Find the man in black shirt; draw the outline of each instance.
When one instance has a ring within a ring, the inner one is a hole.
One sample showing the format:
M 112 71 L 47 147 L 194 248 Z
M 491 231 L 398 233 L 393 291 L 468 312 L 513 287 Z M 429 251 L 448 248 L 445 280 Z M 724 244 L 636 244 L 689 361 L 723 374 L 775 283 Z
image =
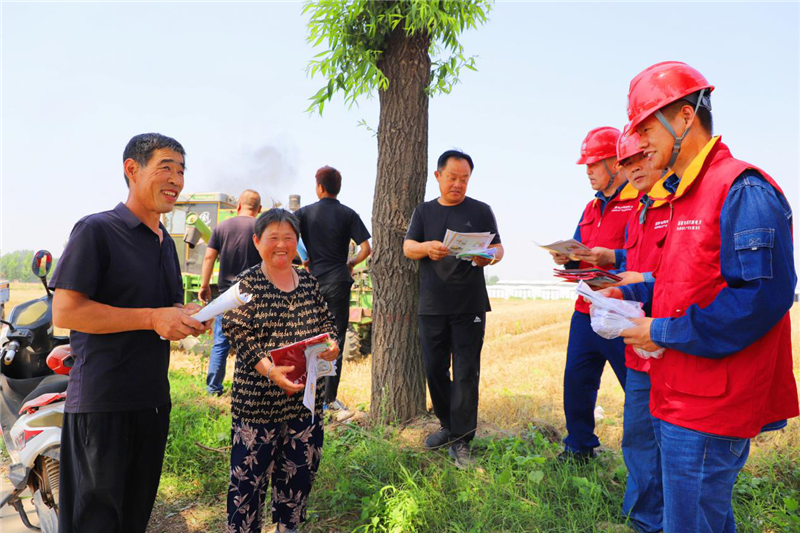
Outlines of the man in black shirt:
M 200 308 L 192 303 L 184 308 L 180 269 L 174 243 L 158 217 L 172 210 L 184 183 L 184 149 L 176 140 L 153 133 L 133 136 L 123 154 L 125 179 L 129 188 L 128 199 L 112 210 L 83 217 L 74 227 L 50 285 L 54 288 L 53 315 L 55 326 L 71 330 L 70 343 L 76 359 L 70 374 L 63 424 L 60 458 L 59 532 L 145 532 L 157 491 L 169 426 L 170 400 L 168 370 L 171 341 L 203 333 L 208 327 L 189 316 Z
M 435 174 L 441 194 L 437 199 L 419 204 L 413 213 L 403 248 L 406 257 L 420 261 L 421 280 L 418 323 L 426 376 L 435 414 L 440 419 L 441 429 L 425 438 L 425 448 L 434 449 L 450 444 L 448 452 L 458 468 L 466 468 L 473 463 L 468 447 L 477 427 L 478 393 L 481 351 L 484 337 L 486 311 L 491 311 L 482 268 L 502 260 L 504 253 L 493 212 L 488 205 L 465 196 L 474 165 L 470 155 L 451 149 L 440 156 Z M 496 235 L 489 246 L 496 249 L 494 259 L 475 257 L 472 264 L 452 256 L 442 242 L 448 229 L 463 233 L 489 232 Z M 451 355 L 453 371 L 452 382 L 450 378 Z
M 317 278 L 323 296 L 335 320 L 339 345 L 344 346 L 349 316 L 350 289 L 353 282 L 351 271 L 371 254 L 370 235 L 357 212 L 336 200 L 341 188 L 341 174 L 334 168 L 325 165 L 316 172 L 316 191 L 319 201 L 300 209 L 295 213 L 300 221 L 301 236 L 307 250 L 309 271 Z M 337 375 L 326 378 L 325 404 L 336 410 L 346 409 L 337 398 L 338 386 L 342 372 L 343 354 L 337 360 Z M 351 239 L 360 246 L 358 253 L 348 260 Z
M 214 228 L 207 247 L 202 267 L 202 278 L 199 296 L 202 301 L 209 301 L 211 297 L 210 282 L 215 262 L 218 256 L 220 263 L 218 281 L 218 289 L 221 294 L 228 289 L 237 275 L 248 268 L 262 261 L 253 242 L 255 218 L 261 211 L 261 197 L 257 192 L 247 189 L 238 197 L 237 216 L 223 221 Z M 221 320 L 216 320 L 214 327 L 214 344 L 211 351 L 207 376 L 207 393 L 219 396 L 223 391 L 222 385 L 225 375 L 226 360 L 230 350 L 230 344 L 222 329 Z

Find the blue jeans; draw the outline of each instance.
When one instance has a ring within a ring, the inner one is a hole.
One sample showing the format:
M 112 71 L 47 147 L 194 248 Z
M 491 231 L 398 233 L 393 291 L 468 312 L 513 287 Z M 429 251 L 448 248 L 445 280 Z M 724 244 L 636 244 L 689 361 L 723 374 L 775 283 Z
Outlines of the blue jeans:
M 746 462 L 750 448 L 750 439 L 719 436 L 683 428 L 661 420 L 654 419 L 654 426 L 661 451 L 664 499 L 664 533 L 736 533 L 736 527 L 732 505 L 732 492 L 736 478 Z
M 663 526 L 663 503 L 661 459 L 654 428 L 654 420 L 650 413 L 649 406 L 650 390 L 651 386 L 648 374 L 628 368 L 625 389 L 625 394 L 622 448 L 623 455 L 628 471 L 627 485 L 622 508 L 623 514 L 630 520 L 630 526 L 640 533 L 655 533 L 661 531 Z
M 214 342 L 209 359 L 209 364 L 207 376 L 207 392 L 211 394 L 221 393 L 223 390 L 223 381 L 225 376 L 226 362 L 230 349 L 230 343 L 223 331 L 221 323 L 221 316 L 215 320 L 214 329 Z
M 589 315 L 575 310 L 571 322 L 564 379 L 564 407 L 568 436 L 564 439 L 565 447 L 568 451 L 575 453 L 588 453 L 601 444 L 594 432 L 595 425 L 594 412 L 602 375 L 606 362 L 609 362 L 621 385 L 625 388 L 626 369 L 624 355 L 624 343 L 622 338 L 608 340 L 601 337 L 592 330 Z

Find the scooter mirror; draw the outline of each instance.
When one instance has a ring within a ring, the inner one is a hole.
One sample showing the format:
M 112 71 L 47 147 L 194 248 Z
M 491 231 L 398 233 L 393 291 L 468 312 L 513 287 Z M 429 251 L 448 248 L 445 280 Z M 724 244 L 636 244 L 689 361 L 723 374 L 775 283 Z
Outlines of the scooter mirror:
M 42 279 L 46 278 L 52 266 L 52 256 L 50 252 L 46 250 L 39 250 L 34 255 L 32 263 L 32 271 L 35 276 Z

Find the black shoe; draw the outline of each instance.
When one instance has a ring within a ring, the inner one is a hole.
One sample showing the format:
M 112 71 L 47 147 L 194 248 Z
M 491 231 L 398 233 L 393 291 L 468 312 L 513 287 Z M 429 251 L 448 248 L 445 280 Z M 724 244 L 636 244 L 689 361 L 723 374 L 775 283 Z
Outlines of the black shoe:
M 469 444 L 463 441 L 459 441 L 449 446 L 448 455 L 454 460 L 456 467 L 463 470 L 472 467 L 474 464 L 474 460 L 471 455 Z
M 594 449 L 587 452 L 572 452 L 566 449 L 558 455 L 557 460 L 562 463 L 573 462 L 580 464 L 588 464 L 591 460 L 595 459 L 597 455 Z
M 436 432 L 431 434 L 425 439 L 424 444 L 425 448 L 431 450 L 440 448 L 450 443 L 450 430 L 446 428 L 442 427 Z

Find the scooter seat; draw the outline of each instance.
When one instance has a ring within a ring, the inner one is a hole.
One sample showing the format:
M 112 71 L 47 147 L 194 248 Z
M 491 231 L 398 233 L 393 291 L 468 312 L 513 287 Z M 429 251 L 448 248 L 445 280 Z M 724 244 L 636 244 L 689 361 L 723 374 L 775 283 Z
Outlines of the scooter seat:
M 69 380 L 69 376 L 61 375 L 47 375 L 38 386 L 26 396 L 24 398 L 21 405 L 22 405 L 35 398 L 44 394 L 51 393 L 57 393 L 66 392 Z
M 27 401 L 46 393 L 58 393 L 66 391 L 69 380 L 68 376 L 59 375 L 22 379 L 12 379 L 0 373 L 0 392 L 2 399 L 3 430 L 6 431 L 6 424 L 10 417 L 14 422 L 19 416 L 19 410 Z

